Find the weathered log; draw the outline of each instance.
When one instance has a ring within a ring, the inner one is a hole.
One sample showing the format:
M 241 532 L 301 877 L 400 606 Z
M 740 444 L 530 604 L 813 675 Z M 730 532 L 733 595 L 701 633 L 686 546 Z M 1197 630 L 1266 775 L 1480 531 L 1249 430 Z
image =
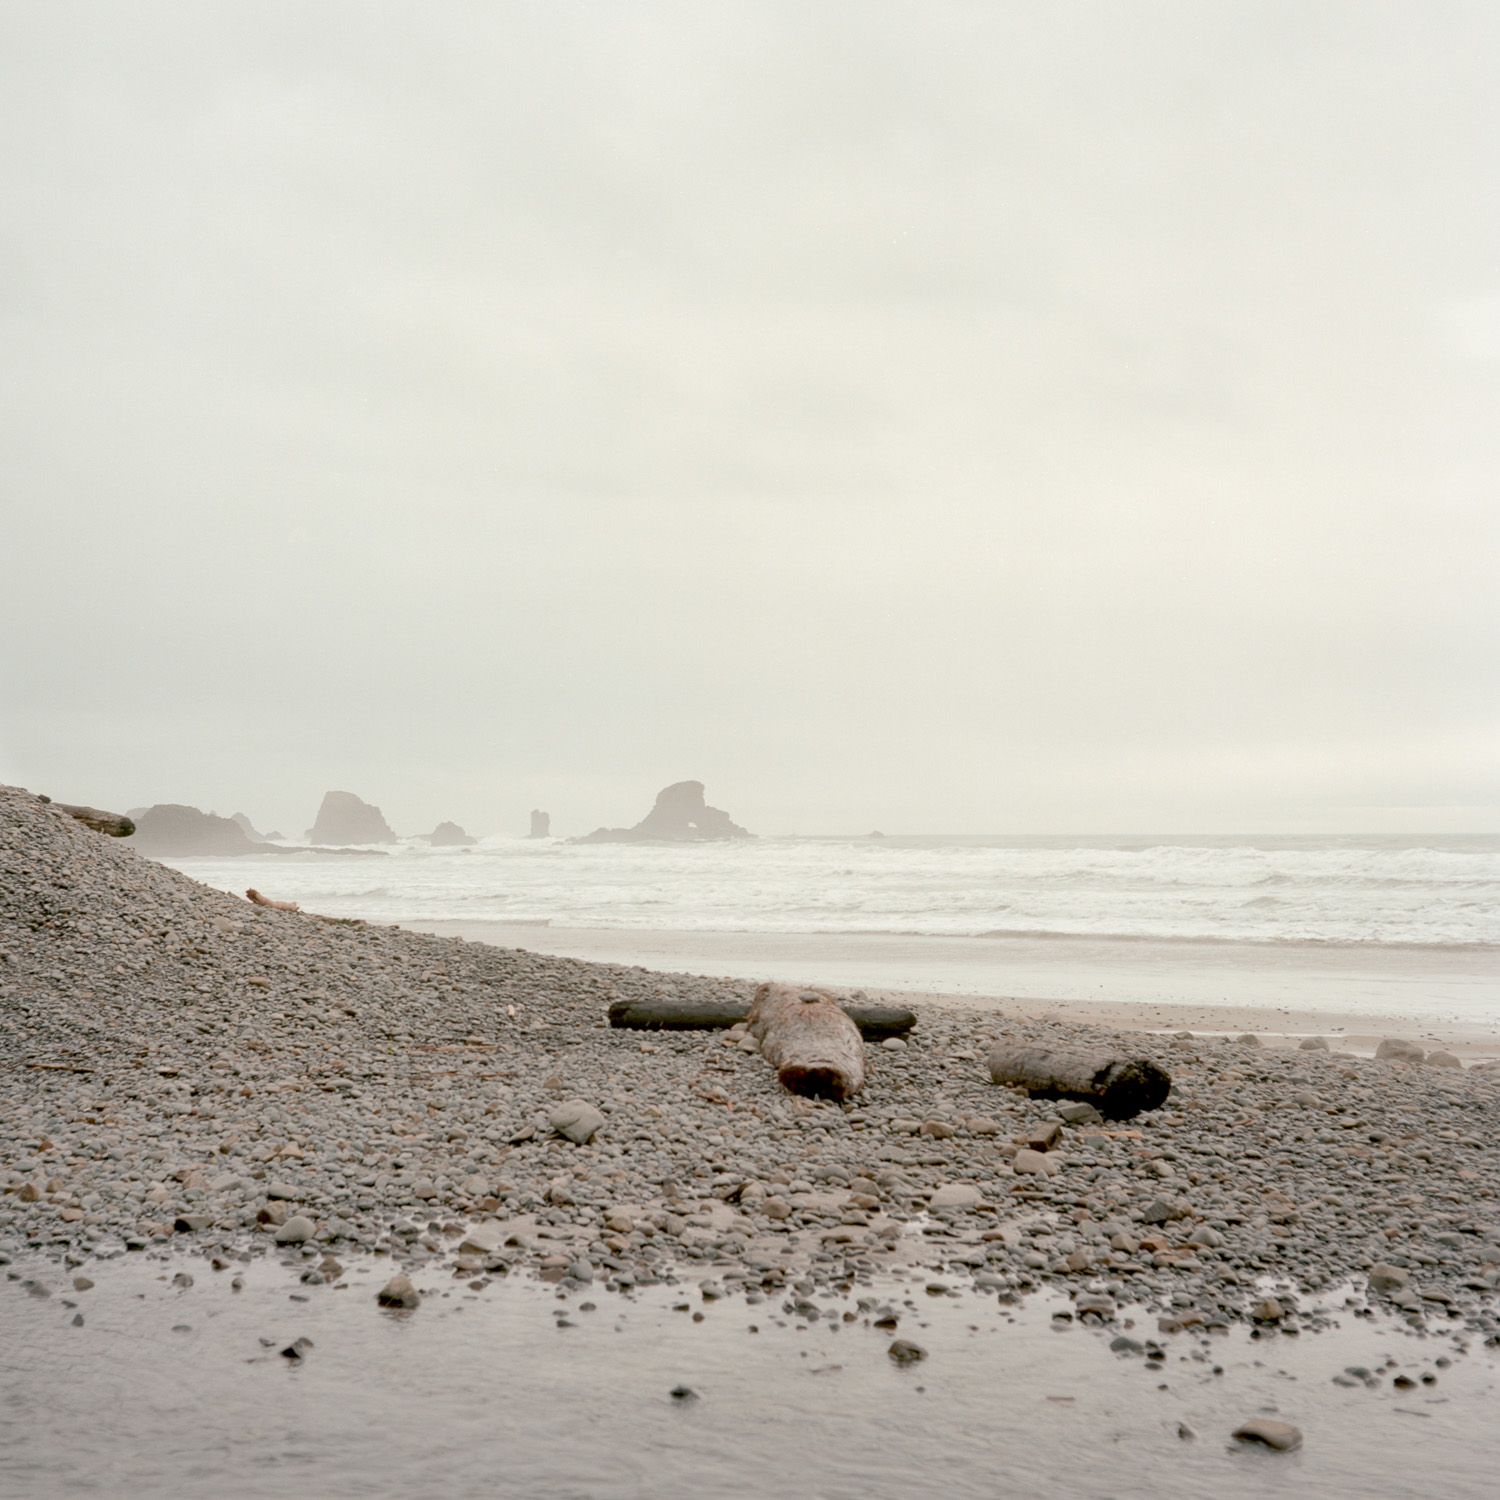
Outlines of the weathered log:
M 1171 1091 L 1171 1075 L 1147 1059 L 1130 1057 L 1107 1049 L 1085 1049 L 1000 1041 L 993 1046 L 987 1058 L 992 1082 L 1025 1088 L 1033 1097 L 1082 1099 L 1094 1105 L 1108 1119 L 1125 1119 L 1163 1104 Z
M 751 1009 L 747 1004 L 735 1001 L 685 1002 L 622 1000 L 611 1003 L 608 1012 L 610 1025 L 617 1028 L 679 1030 L 727 1029 L 746 1020 Z M 904 1036 L 916 1023 L 915 1013 L 904 1007 L 859 1005 L 840 1002 L 841 1009 L 854 1023 L 864 1039 L 878 1041 L 893 1036 Z
M 91 829 L 112 837 L 129 837 L 135 833 L 135 824 L 129 817 L 84 806 L 52 803 L 61 811 L 71 816 Z
M 252 888 L 245 891 L 247 899 L 258 906 L 288 912 L 297 912 L 299 908 L 297 903 L 271 900 Z
M 747 1018 L 751 1035 L 760 1043 L 762 1054 L 777 1070 L 780 1083 L 790 1091 L 842 1100 L 860 1091 L 865 1077 L 863 1041 L 854 1023 L 828 992 L 767 982 L 759 987 Z

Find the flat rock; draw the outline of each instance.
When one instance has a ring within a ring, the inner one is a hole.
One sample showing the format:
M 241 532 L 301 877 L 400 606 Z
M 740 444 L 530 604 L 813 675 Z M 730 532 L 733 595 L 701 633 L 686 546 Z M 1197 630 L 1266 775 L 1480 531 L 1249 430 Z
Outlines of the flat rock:
M 1053 1153 L 1040 1152 L 1024 1146 L 1016 1154 L 1012 1162 L 1013 1169 L 1016 1173 L 1029 1174 L 1051 1175 L 1061 1170 L 1062 1163 L 1058 1156 Z
M 1405 1269 L 1388 1264 L 1378 1262 L 1369 1269 L 1368 1278 L 1370 1287 L 1375 1291 L 1390 1292 L 1407 1286 L 1410 1279 L 1409 1274 Z
M 1302 1431 L 1292 1424 L 1266 1417 L 1254 1417 L 1237 1428 L 1232 1435 L 1236 1440 L 1256 1443 L 1277 1451 L 1291 1451 L 1301 1446 L 1303 1439 Z
M 549 1126 L 554 1132 L 579 1145 L 587 1144 L 605 1122 L 605 1115 L 593 1105 L 582 1099 L 573 1099 L 560 1104 L 551 1111 L 548 1117 Z
M 931 1195 L 928 1202 L 929 1208 L 974 1208 L 982 1201 L 982 1196 L 978 1188 L 970 1184 L 950 1183 L 938 1187 Z

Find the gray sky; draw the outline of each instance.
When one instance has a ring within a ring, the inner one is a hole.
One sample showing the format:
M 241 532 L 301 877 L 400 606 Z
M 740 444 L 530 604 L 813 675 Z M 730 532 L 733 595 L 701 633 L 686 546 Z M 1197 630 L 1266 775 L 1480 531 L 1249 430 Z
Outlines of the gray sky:
M 454 817 L 475 831 L 521 831 L 533 805 L 569 832 L 641 817 L 659 785 L 689 776 L 756 831 L 1494 830 L 1499 827 L 1500 11 L 1491 3 L 1003 3 L 416 3 L 0 3 L 0 778 L 111 807 L 181 800 L 301 831 L 329 786 L 373 799 L 405 833 Z

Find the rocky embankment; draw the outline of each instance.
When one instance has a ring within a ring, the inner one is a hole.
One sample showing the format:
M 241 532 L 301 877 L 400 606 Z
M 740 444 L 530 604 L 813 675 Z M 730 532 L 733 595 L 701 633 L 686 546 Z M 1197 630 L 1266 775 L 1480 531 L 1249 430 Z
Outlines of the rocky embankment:
M 689 1277 L 716 1294 L 868 1284 L 888 1274 L 1013 1297 L 1049 1281 L 1076 1291 L 1079 1315 L 1107 1320 L 1121 1299 L 1155 1305 L 1167 1331 L 1252 1318 L 1296 1328 L 1300 1300 L 1348 1280 L 1411 1319 L 1492 1337 L 1500 1267 L 1495 1074 L 1198 1038 L 1131 1037 L 1175 1079 L 1167 1107 L 1108 1129 L 1085 1108 L 1038 1103 L 987 1082 L 984 1050 L 1000 1034 L 1119 1044 L 1118 1033 L 927 1006 L 909 1040 L 870 1048 L 869 1085 L 848 1107 L 792 1099 L 742 1035 L 611 1031 L 602 1018 L 613 999 L 749 999 L 748 985 L 567 960 L 255 907 L 145 859 L 15 788 L 0 792 L 0 1255 L 53 1254 L 73 1262 L 170 1244 L 228 1263 L 281 1246 L 320 1280 L 326 1252 L 389 1255 L 396 1270 L 484 1279 L 510 1273 L 618 1289 Z

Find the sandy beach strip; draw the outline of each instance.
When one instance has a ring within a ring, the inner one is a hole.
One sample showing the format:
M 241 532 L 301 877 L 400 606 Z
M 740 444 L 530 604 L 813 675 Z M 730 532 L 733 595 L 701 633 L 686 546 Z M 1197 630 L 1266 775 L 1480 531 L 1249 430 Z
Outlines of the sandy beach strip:
M 1253 1032 L 1272 1045 L 1323 1036 L 1336 1048 L 1370 1056 L 1384 1037 L 1403 1036 L 1477 1062 L 1500 1057 L 1500 952 L 1491 947 L 1438 948 L 1388 945 L 1305 945 L 1096 938 L 955 938 L 874 934 L 777 934 L 737 932 L 563 928 L 495 922 L 446 921 L 403 924 L 411 930 L 575 959 L 714 977 L 821 984 L 903 1002 L 956 1006 L 1020 1018 L 1053 1018 L 1114 1029 L 1237 1036 Z

